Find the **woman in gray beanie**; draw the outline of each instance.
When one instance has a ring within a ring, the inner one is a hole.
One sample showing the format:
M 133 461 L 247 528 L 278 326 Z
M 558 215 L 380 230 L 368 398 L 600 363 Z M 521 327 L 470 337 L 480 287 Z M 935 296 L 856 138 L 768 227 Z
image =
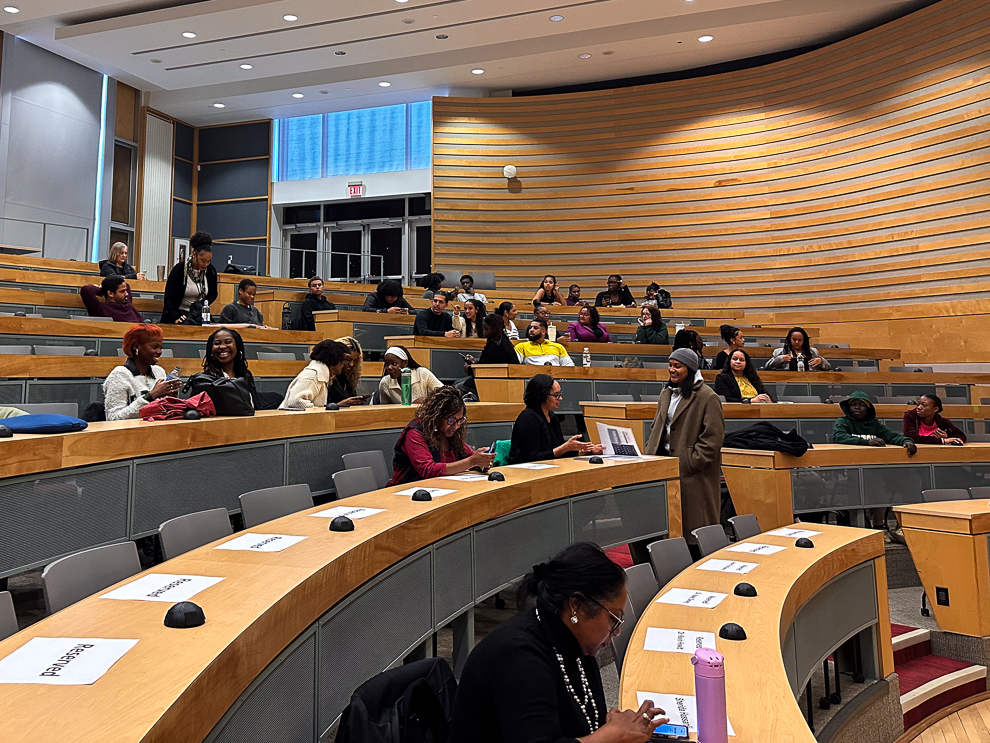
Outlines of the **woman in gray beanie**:
M 690 545 L 698 544 L 691 531 L 700 527 L 720 523 L 720 457 L 725 427 L 721 404 L 715 392 L 705 384 L 698 373 L 699 359 L 695 351 L 680 347 L 669 356 L 669 383 L 661 394 L 651 436 L 643 453 L 676 456 L 679 461 L 682 532 Z M 672 522 L 677 514 L 670 514 Z

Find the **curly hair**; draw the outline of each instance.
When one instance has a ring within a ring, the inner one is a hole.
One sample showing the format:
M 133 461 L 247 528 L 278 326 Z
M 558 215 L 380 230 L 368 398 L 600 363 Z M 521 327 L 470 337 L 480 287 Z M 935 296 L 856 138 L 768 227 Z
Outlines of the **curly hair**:
M 448 450 L 460 454 L 464 448 L 467 430 L 467 422 L 461 425 L 448 440 L 440 430 L 448 418 L 460 416 L 461 411 L 466 411 L 464 402 L 460 394 L 453 386 L 445 386 L 431 390 L 417 409 L 416 416 L 423 428 L 423 433 L 430 446 L 442 452 Z
M 127 330 L 122 339 L 122 348 L 127 357 L 133 359 L 136 355 L 136 348 L 144 343 L 155 340 L 163 341 L 163 332 L 159 326 L 152 324 L 136 324 Z
M 232 336 L 237 351 L 234 361 L 234 377 L 252 379 L 253 375 L 249 372 L 243 339 L 236 330 L 224 327 L 220 327 L 209 336 L 206 342 L 206 353 L 203 359 L 202 365 L 205 372 L 216 378 L 224 378 L 223 366 L 213 357 L 213 344 L 217 335 L 222 332 L 226 332 Z
M 350 371 L 344 374 L 351 389 L 358 390 L 360 385 L 363 368 L 363 350 L 358 341 L 354 338 L 350 336 L 344 336 L 334 340 L 346 347 L 347 354 L 356 353 L 360 356 Z

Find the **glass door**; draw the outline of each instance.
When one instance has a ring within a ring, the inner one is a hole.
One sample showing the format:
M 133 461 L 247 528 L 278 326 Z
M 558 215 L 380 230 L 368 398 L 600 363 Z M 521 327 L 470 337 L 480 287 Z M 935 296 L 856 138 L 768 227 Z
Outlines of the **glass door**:
M 362 224 L 352 224 L 344 226 L 329 226 L 326 231 L 329 254 L 329 267 L 327 278 L 345 281 L 359 281 L 365 274 L 362 270 L 362 261 L 365 239 L 364 235 L 365 229 Z
M 404 274 L 403 267 L 403 226 L 401 222 L 397 224 L 389 223 L 383 224 L 379 223 L 367 225 L 368 235 L 366 259 L 367 275 L 377 280 L 386 277 L 397 278 L 401 280 Z
M 319 232 L 315 228 L 308 231 L 294 231 L 289 233 L 289 267 L 289 278 L 309 278 L 317 273 L 319 244 L 320 238 Z

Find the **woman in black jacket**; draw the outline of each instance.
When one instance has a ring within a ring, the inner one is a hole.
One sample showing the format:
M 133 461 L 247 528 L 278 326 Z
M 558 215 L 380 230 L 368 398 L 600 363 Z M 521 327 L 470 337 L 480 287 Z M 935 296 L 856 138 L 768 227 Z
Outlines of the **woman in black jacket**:
M 202 324 L 194 321 L 200 311 L 190 309 L 197 305 L 201 308 L 203 303 L 210 304 L 216 300 L 218 293 L 218 283 L 217 272 L 212 263 L 212 238 L 208 233 L 198 232 L 191 237 L 189 246 L 190 254 L 187 260 L 174 266 L 170 272 L 165 286 L 161 324 Z
M 734 403 L 749 402 L 772 402 L 756 370 L 748 353 L 741 349 L 736 349 L 731 351 L 723 369 L 716 377 L 713 384 L 715 393 L 724 397 L 726 402 Z
M 553 411 L 559 407 L 562 397 L 560 385 L 551 375 L 537 374 L 528 382 L 524 395 L 525 408 L 518 416 L 513 426 L 508 464 L 514 464 L 551 459 L 578 454 L 602 454 L 604 446 L 579 441 L 582 435 L 576 435 L 564 441 L 559 421 Z
M 470 376 L 457 384 L 462 387 L 477 395 L 476 383 L 473 377 L 473 365 L 477 363 L 484 364 L 518 364 L 519 360 L 512 342 L 506 335 L 504 331 L 504 319 L 500 316 L 492 313 L 485 315 L 483 322 L 483 332 L 486 339 L 486 343 L 482 351 L 480 358 L 476 360 L 472 355 L 465 355 L 464 372 Z
M 397 280 L 386 279 L 377 284 L 376 292 L 367 295 L 363 308 L 363 312 L 369 312 L 401 314 L 407 314 L 413 310 L 412 306 L 403 297 L 403 287 Z

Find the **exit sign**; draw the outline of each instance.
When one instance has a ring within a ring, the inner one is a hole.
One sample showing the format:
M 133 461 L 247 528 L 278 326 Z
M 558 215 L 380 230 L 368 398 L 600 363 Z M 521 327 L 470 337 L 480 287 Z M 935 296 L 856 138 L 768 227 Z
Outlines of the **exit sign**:
M 349 197 L 363 197 L 365 194 L 365 185 L 361 182 L 349 182 L 348 187 Z

